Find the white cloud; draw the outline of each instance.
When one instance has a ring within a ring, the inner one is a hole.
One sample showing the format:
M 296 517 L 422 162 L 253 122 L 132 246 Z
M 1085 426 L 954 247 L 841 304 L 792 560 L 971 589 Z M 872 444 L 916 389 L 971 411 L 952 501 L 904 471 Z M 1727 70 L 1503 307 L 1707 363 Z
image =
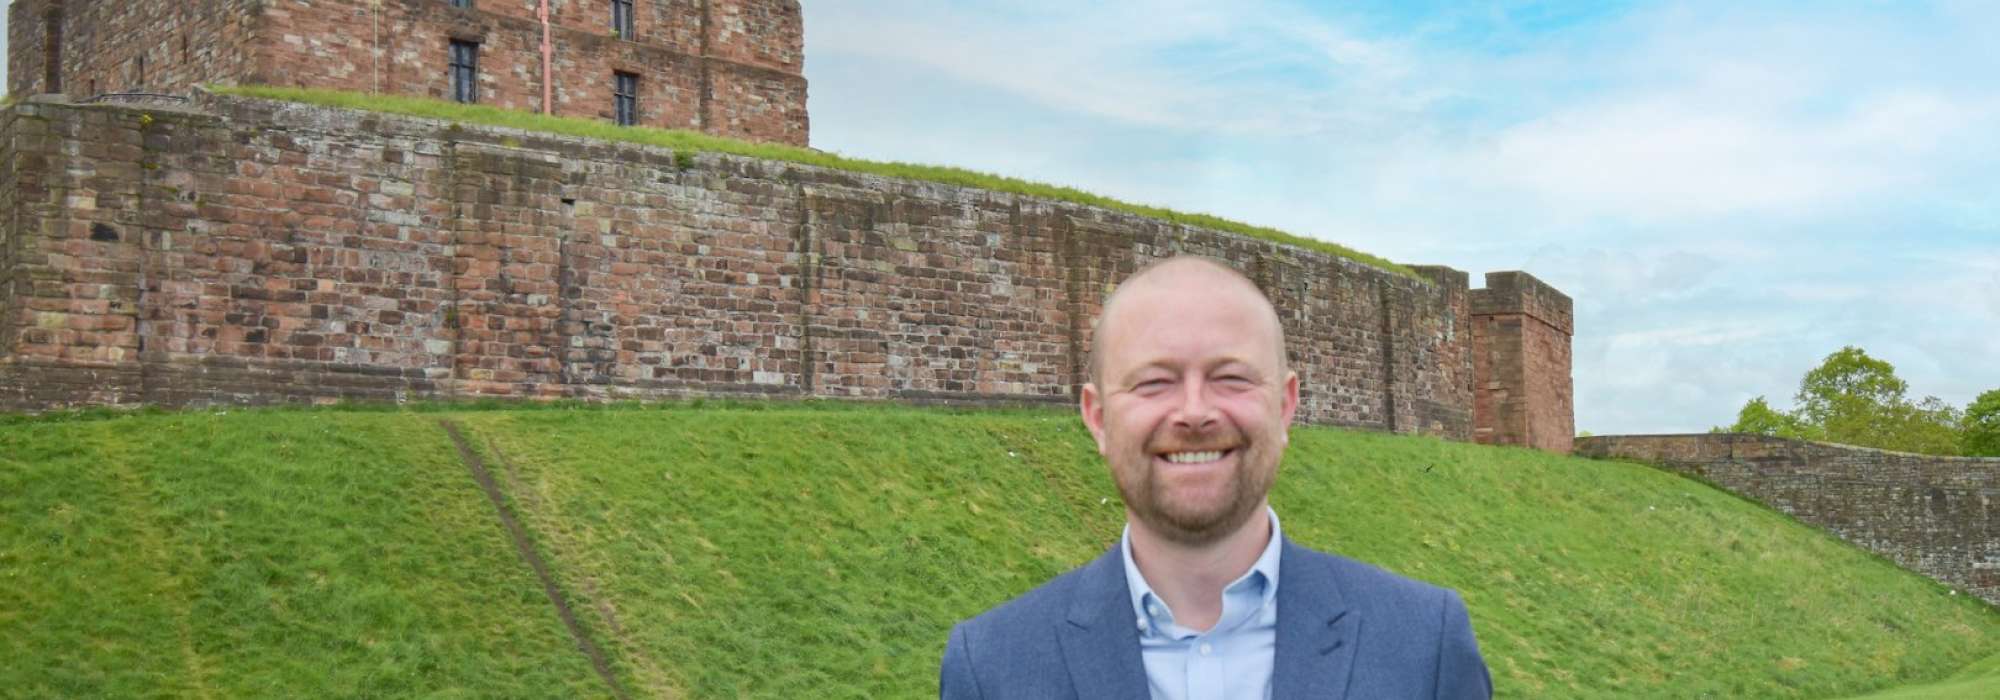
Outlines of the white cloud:
M 1464 169 L 1566 212 L 1642 220 L 1711 218 L 1736 214 L 1808 215 L 1827 208 L 1846 208 L 1856 200 L 1906 196 L 1935 186 L 1960 172 L 1936 168 L 1941 155 L 1956 159 L 1966 147 L 1991 150 L 1995 144 L 1987 127 L 2000 117 L 2000 101 L 1918 92 L 1868 95 L 1834 114 L 1798 115 L 1810 95 L 1775 104 L 1755 95 L 1758 85 L 1728 85 L 1719 90 L 1704 85 L 1650 92 L 1570 107 L 1502 131 L 1489 148 L 1465 154 Z
M 1426 100 L 1399 79 L 1412 71 L 1404 52 L 1396 43 L 1365 40 L 1283 3 L 1250 1 L 1228 4 L 1121 0 L 1095 3 L 1035 3 L 998 8 L 926 2 L 811 2 L 808 47 L 818 55 L 838 54 L 894 60 L 948 74 L 977 87 L 1007 91 L 1040 104 L 1137 126 L 1189 131 L 1291 136 L 1353 121 L 1380 122 L 1388 105 L 1405 112 Z M 1355 91 L 1371 94 L 1361 105 L 1353 101 Z
M 1575 362 L 1579 426 L 1595 431 L 1699 430 L 1728 420 L 1749 395 L 1789 396 L 1804 371 L 1844 344 L 1892 355 L 1914 391 L 1960 402 L 2000 381 L 2000 254 L 2000 86 L 2000 12 L 1988 3 L 1759 6 L 1712 2 L 1660 3 L 1567 29 L 1501 27 L 1490 41 L 1459 39 L 1483 20 L 1470 9 L 1392 36 L 1343 15 L 1349 4 L 1312 7 L 1276 0 L 1231 3 L 1054 2 L 987 4 L 817 0 L 808 3 L 808 70 L 868 64 L 866 79 L 835 83 L 815 76 L 815 143 L 863 156 L 938 160 L 1071 184 L 1129 199 L 1215 213 L 1324 237 L 1400 260 L 1451 265 L 1473 272 L 1524 268 L 1574 296 L 1578 315 Z M 823 105 L 873 105 L 864 120 Z

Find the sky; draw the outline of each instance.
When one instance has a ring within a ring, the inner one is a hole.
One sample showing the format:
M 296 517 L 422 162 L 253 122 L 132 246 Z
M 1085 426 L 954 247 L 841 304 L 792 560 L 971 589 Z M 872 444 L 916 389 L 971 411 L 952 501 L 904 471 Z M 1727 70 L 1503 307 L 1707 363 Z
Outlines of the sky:
M 1577 429 L 1600 434 L 1702 431 L 1731 421 L 1743 402 L 1758 394 L 1789 407 L 1800 376 L 1846 344 L 1893 363 L 1915 399 L 1932 394 L 1960 407 L 2000 384 L 2000 41 L 2000 2 L 1522 2 L 1209 0 L 803 0 L 813 147 L 858 157 L 954 165 L 1082 188 L 1131 201 L 1215 214 L 1340 243 L 1408 264 L 1444 264 L 1471 273 L 1524 269 L 1575 299 L 1574 374 Z
M 1574 374 L 1577 429 L 1598 434 L 1692 432 L 1727 424 L 1754 395 L 1790 407 L 1801 375 L 1847 344 L 1893 364 L 1914 399 L 1934 395 L 1960 407 L 2000 384 L 2000 41 L 2000 2 L 1340 2 L 1124 0 L 804 0 L 813 146 L 858 157 L 949 164 L 1079 187 L 1119 198 L 1269 225 L 1413 264 L 1443 264 L 1472 273 L 1524 269 L 1575 299 Z

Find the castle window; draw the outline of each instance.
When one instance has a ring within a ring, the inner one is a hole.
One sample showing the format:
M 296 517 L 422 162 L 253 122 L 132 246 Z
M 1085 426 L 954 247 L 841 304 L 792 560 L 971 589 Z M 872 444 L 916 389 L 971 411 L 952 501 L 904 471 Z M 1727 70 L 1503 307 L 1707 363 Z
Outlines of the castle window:
M 617 124 L 624 126 L 632 126 L 638 124 L 637 107 L 638 77 L 635 73 L 615 72 L 615 103 Z
M 44 16 L 45 24 L 45 93 L 62 93 L 62 13 L 58 10 L 53 10 Z
M 477 65 L 479 44 L 475 42 L 454 40 L 450 44 L 450 69 L 453 100 L 463 103 L 476 103 L 478 99 L 477 78 Z
M 473 7 L 473 0 L 450 0 L 450 6 L 458 8 L 465 8 L 469 9 Z
M 635 14 L 632 0 L 612 0 L 612 28 L 619 38 L 629 40 L 633 39 L 636 35 Z

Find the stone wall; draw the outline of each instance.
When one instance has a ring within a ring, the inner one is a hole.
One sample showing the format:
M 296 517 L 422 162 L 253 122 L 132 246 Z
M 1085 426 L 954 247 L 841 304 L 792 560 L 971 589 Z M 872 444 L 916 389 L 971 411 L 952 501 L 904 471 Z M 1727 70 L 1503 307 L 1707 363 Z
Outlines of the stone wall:
M 194 85 L 235 79 L 253 72 L 256 64 L 251 48 L 261 21 L 255 4 L 238 0 L 111 1 L 98 0 L 16 0 L 9 5 L 9 93 L 17 97 L 51 92 L 81 97 L 110 92 L 170 91 L 183 93 Z M 55 53 L 48 52 L 50 42 L 58 46 Z
M 470 10 L 439 0 L 90 0 L 16 0 L 10 7 L 9 93 L 18 96 L 57 92 L 80 98 L 104 92 L 143 91 L 183 94 L 199 83 L 266 84 L 449 98 L 448 46 L 453 39 L 479 43 L 479 102 L 514 110 L 541 111 L 544 91 L 538 0 L 478 0 Z M 644 126 L 701 130 L 728 136 L 799 145 L 808 143 L 802 14 L 796 0 L 639 0 L 633 37 L 611 32 L 609 2 L 550 0 L 552 111 L 557 115 L 611 120 L 614 116 L 614 72 L 638 75 L 638 120 Z M 60 16 L 61 89 L 51 89 L 46 74 L 47 16 Z
M 1577 440 L 1576 454 L 1589 457 L 1634 459 L 1704 479 L 1738 494 L 1766 504 L 1925 575 L 2000 606 L 2000 459 L 1937 457 L 1744 434 L 1679 435 L 1590 437 Z
M 748 159 L 205 94 L 187 111 L 32 100 L 6 110 L 0 128 L 10 203 L 0 287 L 0 408 L 37 410 L 77 405 L 192 404 L 478 396 L 614 398 L 752 394 L 961 402 L 1070 402 L 1082 377 L 1099 300 L 1117 282 L 1149 261 L 1181 253 L 1208 254 L 1242 268 L 1272 296 L 1289 331 L 1289 354 L 1303 378 L 1303 421 L 1470 439 L 1474 425 L 1473 295 L 1462 272 L 1422 267 L 1419 280 L 1323 253 L 1091 207 L 983 190 Z
M 1474 398 L 1479 418 L 1474 427 L 1474 440 L 1487 444 L 1522 445 L 1561 453 L 1570 451 L 1574 434 L 1573 397 L 1570 350 L 1573 331 L 1572 299 L 1530 275 L 1520 272 L 1487 273 L 1485 289 L 1471 291 L 1475 374 L 1481 378 Z

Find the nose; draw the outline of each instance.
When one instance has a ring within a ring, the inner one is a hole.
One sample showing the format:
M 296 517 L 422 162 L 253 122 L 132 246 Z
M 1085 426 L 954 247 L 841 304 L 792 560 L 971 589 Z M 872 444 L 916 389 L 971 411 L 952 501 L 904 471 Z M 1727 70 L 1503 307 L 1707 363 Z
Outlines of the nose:
M 1204 431 L 1213 427 L 1219 421 L 1214 404 L 1207 395 L 1206 381 L 1200 377 L 1191 377 L 1182 383 L 1183 390 L 1180 403 L 1171 418 L 1175 427 L 1191 431 Z

